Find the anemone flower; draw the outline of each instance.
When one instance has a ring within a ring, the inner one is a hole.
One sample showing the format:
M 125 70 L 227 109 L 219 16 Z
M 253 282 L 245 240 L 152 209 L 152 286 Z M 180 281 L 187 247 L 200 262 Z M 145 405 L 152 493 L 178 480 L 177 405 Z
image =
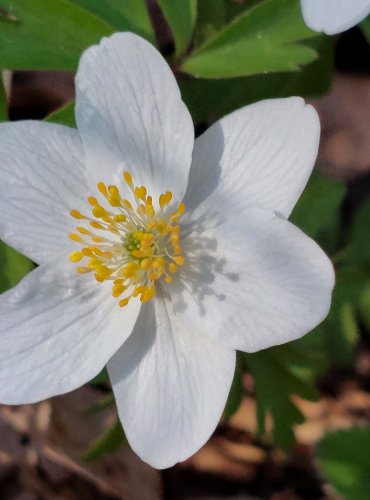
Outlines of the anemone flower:
M 370 0 L 301 0 L 302 11 L 305 22 L 309 28 L 315 31 L 324 32 L 329 35 L 337 34 L 354 26 L 365 18 L 370 12 Z
M 0 402 L 8 404 L 31 403 L 76 389 L 94 377 L 107 365 L 121 420 L 130 445 L 143 460 L 161 469 L 189 457 L 206 442 L 220 419 L 233 378 L 236 349 L 250 352 L 299 338 L 322 321 L 329 309 L 334 279 L 331 263 L 315 243 L 287 220 L 310 175 L 317 153 L 320 127 L 316 112 L 299 98 L 268 100 L 241 109 L 220 120 L 194 142 L 194 126 L 169 66 L 155 48 L 136 34 L 115 34 L 83 53 L 76 79 L 76 129 L 35 121 L 0 124 L 0 237 L 40 265 L 13 289 L 0 296 L 1 331 Z

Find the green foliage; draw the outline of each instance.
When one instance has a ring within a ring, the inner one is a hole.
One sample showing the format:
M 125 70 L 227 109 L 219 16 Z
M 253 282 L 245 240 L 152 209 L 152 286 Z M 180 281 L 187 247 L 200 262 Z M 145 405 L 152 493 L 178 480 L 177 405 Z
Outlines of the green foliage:
M 304 422 L 303 415 L 290 398 L 294 394 L 308 400 L 315 401 L 318 397 L 314 382 L 314 373 L 321 368 L 322 358 L 316 349 L 308 349 L 306 344 L 301 344 L 299 340 L 280 346 L 275 347 L 254 353 L 244 355 L 247 364 L 254 379 L 257 404 L 257 417 L 259 433 L 263 435 L 266 433 L 266 418 L 269 413 L 273 420 L 273 426 L 272 437 L 275 444 L 284 449 L 288 449 L 294 444 L 294 425 Z
M 105 455 L 111 453 L 118 451 L 123 445 L 127 443 L 122 427 L 118 419 L 116 419 L 114 423 L 109 427 L 90 445 L 88 449 L 84 454 L 82 458 L 84 461 L 89 462 L 99 459 Z
M 14 286 L 29 272 L 34 268 L 33 264 L 30 260 L 2 242 L 0 240 L 0 293 L 4 292 Z
M 370 197 L 361 205 L 354 217 L 350 228 L 349 243 L 347 254 L 347 258 L 351 263 L 358 264 L 366 264 L 370 265 L 370 221 Z
M 189 108 L 195 122 L 212 122 L 232 111 L 243 106 L 265 98 L 287 97 L 292 95 L 309 96 L 316 96 L 328 90 L 330 86 L 332 74 L 332 41 L 327 37 L 322 36 L 312 39 L 307 43 L 316 50 L 320 57 L 314 62 L 305 66 L 302 70 L 292 73 L 270 73 L 242 78 L 216 79 L 210 80 L 189 78 L 179 82 L 183 98 Z
M 120 31 L 130 31 L 138 34 L 148 39 L 149 41 L 154 42 L 154 34 L 153 30 L 146 7 L 145 0 L 69 0 L 73 3 L 78 5 L 102 18 Z
M 314 36 L 313 32 L 308 29 L 303 22 L 299 5 L 295 0 L 266 0 L 245 12 L 202 46 L 194 51 L 192 55 L 182 63 L 181 69 L 186 72 L 199 77 L 208 78 L 225 78 L 257 74 L 266 72 L 297 71 L 301 65 L 311 62 L 318 57 L 315 50 L 301 42 Z
M 99 41 L 102 36 L 111 34 L 115 29 L 104 20 L 66 0 L 16 0 L 0 0 L 0 68 L 32 70 L 72 70 L 76 69 L 81 52 L 89 46 Z
M 224 418 L 227 420 L 237 411 L 242 401 L 243 395 L 244 395 L 243 376 L 242 357 L 240 353 L 237 353 L 237 358 L 235 371 L 233 381 L 225 408 L 224 413 Z
M 336 270 L 336 285 L 334 289 L 331 308 L 328 316 L 325 320 L 318 328 L 321 334 L 323 341 L 323 347 L 327 354 L 328 360 L 336 364 L 347 364 L 351 362 L 353 358 L 354 348 L 357 344 L 359 333 L 359 328 L 357 318 L 357 310 L 358 304 L 367 275 L 363 273 L 363 270 L 357 266 L 345 265 Z
M 360 25 L 361 29 L 369 44 L 370 44 L 370 16 L 364 20 Z
M 162 9 L 166 19 L 172 31 L 174 37 L 177 57 L 185 51 L 189 44 L 191 39 L 195 23 L 197 11 L 197 0 L 157 0 Z
M 71 101 L 65 105 L 49 115 L 46 119 L 47 121 L 64 125 L 71 127 L 76 127 L 75 114 L 75 102 Z
M 317 459 L 319 468 L 324 476 L 344 499 L 349 500 L 368 500 L 370 489 L 370 427 L 341 430 L 327 435 L 323 439 L 319 444 L 317 450 Z
M 333 223 L 337 225 L 336 219 L 339 213 L 339 208 L 344 198 L 346 191 L 345 186 L 341 183 L 323 176 L 319 171 L 315 170 L 310 179 L 291 216 L 290 220 L 308 235 L 312 237 L 316 237 L 320 231 L 324 230 L 328 226 Z

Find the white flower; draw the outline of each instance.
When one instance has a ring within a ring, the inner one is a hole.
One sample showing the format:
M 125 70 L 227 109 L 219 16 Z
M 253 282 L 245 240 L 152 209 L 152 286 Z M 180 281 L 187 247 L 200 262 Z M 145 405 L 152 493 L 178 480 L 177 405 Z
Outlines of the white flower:
M 370 12 L 370 0 L 301 0 L 302 11 L 305 22 L 310 29 L 320 32 L 324 32 L 329 35 L 337 34 L 354 26 L 365 18 Z
M 315 110 L 298 98 L 265 101 L 243 108 L 220 120 L 194 142 L 193 125 L 170 68 L 158 52 L 142 38 L 128 33 L 114 35 L 84 52 L 76 78 L 78 130 L 42 122 L 30 121 L 0 124 L 0 237 L 40 265 L 18 285 L 0 297 L 1 333 L 0 402 L 10 404 L 30 403 L 78 388 L 107 365 L 122 422 L 130 445 L 143 460 L 161 469 L 189 457 L 209 439 L 223 411 L 234 373 L 235 349 L 254 351 L 299 338 L 325 318 L 329 308 L 334 279 L 330 261 L 315 243 L 287 220 L 314 166 L 319 140 L 319 121 Z

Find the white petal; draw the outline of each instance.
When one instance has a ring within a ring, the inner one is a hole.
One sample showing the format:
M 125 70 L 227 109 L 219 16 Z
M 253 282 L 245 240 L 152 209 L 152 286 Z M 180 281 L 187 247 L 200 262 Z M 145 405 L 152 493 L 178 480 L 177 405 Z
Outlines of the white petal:
M 233 376 L 235 365 L 235 351 L 221 346 L 205 336 L 200 331 L 188 329 L 174 316 L 170 302 L 157 297 L 153 302 L 147 304 L 143 307 L 132 335 L 107 365 L 118 407 L 119 415 L 129 442 L 134 451 L 145 461 L 156 468 L 167 468 L 187 458 L 199 449 L 208 439 L 218 423 L 226 402 Z
M 277 211 L 288 217 L 305 186 L 314 165 L 318 149 L 320 128 L 317 112 L 300 98 L 265 100 L 238 110 L 218 121 L 196 140 L 189 180 L 189 184 L 185 199 L 188 210 L 193 210 L 207 198 L 207 207 L 223 201 L 228 202 L 236 202 L 239 207 L 258 207 Z
M 91 379 L 101 370 L 130 334 L 136 321 L 140 307 L 140 301 L 131 302 L 123 311 L 111 296 L 109 286 L 98 283 L 90 276 L 80 276 L 76 271 L 76 267 L 67 261 L 67 257 L 61 257 L 57 262 L 44 264 L 28 275 L 20 284 L 0 297 L 0 402 L 7 404 L 21 404 L 34 402 L 75 389 Z
M 330 306 L 334 277 L 332 264 L 317 244 L 289 222 L 265 210 L 251 209 L 242 213 L 226 213 L 216 206 L 208 218 L 184 229 L 190 233 L 184 240 L 184 252 L 187 261 L 180 277 L 170 285 L 173 296 L 175 313 L 190 327 L 205 332 L 226 345 L 243 351 L 252 352 L 299 338 L 312 329 L 325 318 Z
M 69 214 L 70 209 L 80 209 L 82 201 L 86 200 L 88 188 L 84 177 L 83 154 L 80 140 L 77 131 L 66 127 L 35 121 L 0 124 L 0 238 L 36 262 L 41 263 L 51 259 L 64 250 L 68 251 L 72 244 L 67 236 L 76 223 Z
M 182 198 L 186 189 L 194 140 L 194 132 L 191 117 L 181 98 L 178 86 L 171 70 L 159 52 L 150 44 L 136 35 L 129 33 L 120 33 L 104 39 L 99 45 L 88 49 L 82 56 L 76 80 L 76 115 L 78 127 L 85 147 L 91 179 L 95 183 L 102 180 L 110 184 L 120 182 L 123 170 L 129 170 L 134 176 L 135 181 L 148 187 L 151 195 L 157 195 L 170 189 L 178 200 Z
M 370 0 L 301 0 L 302 10 L 304 19 L 308 27 L 315 31 L 321 32 L 322 31 L 330 35 L 336 34 L 346 30 L 354 26 L 366 17 L 370 12 Z

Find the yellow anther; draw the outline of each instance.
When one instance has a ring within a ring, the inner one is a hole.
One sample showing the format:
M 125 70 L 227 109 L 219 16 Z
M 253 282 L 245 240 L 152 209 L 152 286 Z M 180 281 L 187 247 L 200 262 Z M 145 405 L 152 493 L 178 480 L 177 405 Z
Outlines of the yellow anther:
M 170 203 L 172 199 L 172 193 L 168 191 L 164 194 L 161 194 L 159 198 L 159 203 L 161 208 L 162 208 Z
M 80 219 L 86 219 L 86 216 L 85 216 L 78 211 L 76 210 L 72 210 L 71 209 L 70 214 L 73 218 Z
M 96 236 L 92 236 L 91 238 L 93 242 L 99 243 L 105 241 L 106 241 L 105 238 L 100 237 Z
M 117 215 L 113 215 L 115 216 L 113 218 L 116 223 L 121 223 L 126 222 L 127 219 L 125 215 L 121 214 Z
M 92 212 L 95 217 L 100 218 L 104 217 L 108 215 L 107 211 L 101 206 L 100 205 L 96 205 L 93 209 Z
M 86 229 L 87 228 L 81 227 L 77 227 L 77 230 L 82 234 L 87 235 L 91 235 L 91 232 Z
M 69 256 L 70 261 L 75 263 L 76 262 L 80 262 L 83 257 L 83 256 L 82 252 L 76 251 L 74 252 L 72 252 Z
M 166 275 L 165 280 L 167 283 L 171 283 L 172 281 L 172 277 L 171 276 L 167 276 Z
M 130 299 L 129 298 L 125 298 L 119 301 L 119 305 L 120 307 L 124 307 L 128 305 L 126 304 L 128 304 Z
M 134 192 L 136 197 L 139 199 L 140 199 L 145 202 L 146 202 L 146 197 L 147 191 L 145 187 L 143 186 L 139 186 L 141 187 L 136 187 Z
M 84 243 L 84 240 L 78 235 L 74 233 L 70 233 L 69 236 L 70 239 L 76 242 L 80 243 Z
M 129 210 L 133 210 L 132 204 L 126 199 L 124 199 L 123 202 L 125 207 Z
M 92 271 L 90 268 L 86 267 L 78 267 L 77 270 L 78 273 L 81 274 L 86 274 Z
M 93 228 L 104 230 L 105 230 L 105 226 L 100 223 L 95 221 L 91 221 L 90 224 Z
M 82 251 L 81 251 L 84 256 L 91 257 L 93 256 L 93 252 L 92 252 L 91 248 L 85 247 L 87 248 L 83 248 Z
M 148 290 L 147 286 L 145 286 L 141 285 L 141 286 L 136 287 L 132 294 L 133 297 L 137 297 L 139 295 L 147 292 Z
M 177 271 L 177 265 L 173 263 L 170 263 L 169 266 L 169 271 L 172 273 L 176 273 Z
M 125 286 L 121 283 L 115 283 L 112 289 L 112 293 L 113 297 L 118 297 L 125 291 L 127 287 Z
M 108 191 L 106 186 L 103 182 L 99 182 L 97 185 L 97 187 L 100 193 L 105 197 L 109 196 L 108 195 Z
M 153 260 L 153 268 L 156 269 L 163 269 L 165 265 L 165 262 L 163 258 L 162 257 L 158 257 Z
M 141 268 L 145 270 L 147 270 L 151 268 L 152 266 L 152 259 L 148 258 L 144 258 L 141 262 L 140 265 Z
M 174 257 L 173 258 L 173 259 L 178 266 L 182 266 L 183 265 L 185 261 L 183 257 L 181 256 L 176 256 Z
M 102 282 L 108 278 L 112 273 L 112 271 L 106 267 L 104 266 L 100 266 L 95 276 L 96 280 L 100 282 Z
M 179 220 L 185 211 L 185 207 L 186 208 L 184 203 L 180 203 L 180 204 L 177 209 L 176 212 L 172 213 L 170 217 L 171 221 L 176 222 Z
M 121 197 L 119 191 L 117 187 L 113 185 L 111 185 L 108 187 L 109 195 L 108 200 L 111 205 L 116 207 L 121 205 Z
M 88 199 L 89 204 L 93 206 L 98 206 L 99 204 L 96 198 L 92 196 L 89 196 Z
M 131 172 L 125 171 L 123 174 L 124 179 L 127 184 L 132 188 L 133 188 L 133 184 L 132 177 L 130 173 Z
M 180 238 L 179 234 L 174 232 L 174 233 L 171 234 L 170 239 L 172 244 L 178 244 L 180 240 Z
M 180 254 L 182 251 L 181 247 L 178 245 L 173 245 L 173 250 L 175 254 Z

